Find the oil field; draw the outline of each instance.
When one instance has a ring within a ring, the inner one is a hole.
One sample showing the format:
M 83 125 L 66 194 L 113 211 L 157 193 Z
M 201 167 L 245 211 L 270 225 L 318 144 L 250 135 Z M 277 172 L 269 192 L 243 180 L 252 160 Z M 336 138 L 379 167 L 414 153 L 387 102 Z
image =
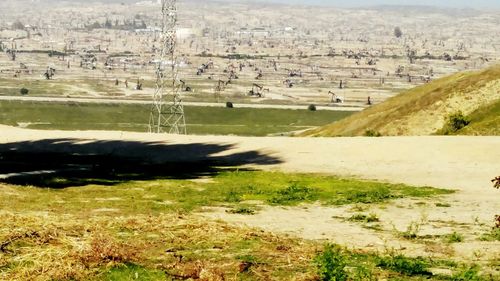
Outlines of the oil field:
M 0 280 L 324 280 L 500 280 L 500 4 L 479 0 L 473 8 L 461 1 L 405 1 L 308 1 L 160 0 L 156 1 L 2 0 L 0 4 L 0 247 Z

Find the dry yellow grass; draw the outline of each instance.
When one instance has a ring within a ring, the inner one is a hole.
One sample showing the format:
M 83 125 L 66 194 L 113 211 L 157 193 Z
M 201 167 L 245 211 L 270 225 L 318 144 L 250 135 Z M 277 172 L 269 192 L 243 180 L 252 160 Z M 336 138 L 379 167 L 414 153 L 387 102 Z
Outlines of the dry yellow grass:
M 243 271 L 249 271 L 254 276 L 259 276 L 266 280 L 308 280 L 315 276 L 314 268 L 310 262 L 316 251 L 317 245 L 284 237 L 280 237 L 255 230 L 232 227 L 220 222 L 210 222 L 191 216 L 185 216 L 174 214 L 151 216 L 142 215 L 121 217 L 105 216 L 98 216 L 86 219 L 77 219 L 70 215 L 62 215 L 38 213 L 23 214 L 2 212 L 0 216 L 2 223 L 0 230 L 0 280 L 107 280 L 106 275 L 114 268 L 126 265 L 135 264 L 159 276 L 186 279 L 190 278 L 202 280 L 232 280 L 234 276 Z

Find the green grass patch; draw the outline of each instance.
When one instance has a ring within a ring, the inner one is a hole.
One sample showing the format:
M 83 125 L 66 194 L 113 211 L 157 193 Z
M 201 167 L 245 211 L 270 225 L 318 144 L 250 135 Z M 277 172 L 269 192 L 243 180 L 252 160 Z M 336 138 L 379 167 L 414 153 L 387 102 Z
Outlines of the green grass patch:
M 496 136 L 500 135 L 500 100 L 497 101 L 485 106 L 478 109 L 467 116 L 468 120 L 470 120 L 470 124 L 464 128 L 456 132 L 456 134 L 463 135 L 491 135 Z
M 444 236 L 444 240 L 448 243 L 459 243 L 464 241 L 464 237 L 460 233 L 454 232 L 450 234 Z
M 395 198 L 412 197 L 425 197 L 452 193 L 453 191 L 424 187 L 414 187 L 401 184 L 392 184 L 339 178 L 334 176 L 329 176 L 305 174 L 288 174 L 277 172 L 247 171 L 226 171 L 216 174 L 209 183 L 187 180 L 164 179 L 156 180 L 120 182 L 102 182 L 59 190 L 43 189 L 31 187 L 17 187 L 16 190 L 25 196 L 19 197 L 14 197 L 10 200 L 6 200 L 6 206 L 14 210 L 29 210 L 35 208 L 40 211 L 49 210 L 57 210 L 62 213 L 73 211 L 88 215 L 88 209 L 115 209 L 122 213 L 135 213 L 188 212 L 199 209 L 205 206 L 237 206 L 243 201 L 252 200 L 265 204 L 285 206 L 293 206 L 303 203 L 313 203 L 318 202 L 324 205 L 340 205 L 362 203 L 382 203 Z M 422 191 L 415 192 L 418 188 Z
M 126 264 L 118 266 L 111 269 L 107 272 L 105 274 L 104 280 L 111 281 L 130 281 L 134 280 L 149 281 L 161 281 L 165 280 L 165 274 L 163 271 L 147 269 L 143 267 L 137 265 L 131 264 Z
M 40 129 L 81 130 L 114 130 L 146 132 L 148 129 L 150 106 L 133 104 L 111 104 L 57 103 L 10 101 L 0 101 L 0 124 L 16 126 L 22 123 L 28 124 L 27 128 Z M 289 132 L 327 124 L 349 116 L 351 112 L 327 111 L 311 112 L 307 110 L 265 109 L 202 107 L 185 107 L 189 134 L 213 134 L 226 135 L 230 134 L 246 136 L 261 136 Z
M 294 205 L 298 203 L 305 202 L 311 202 L 318 199 L 319 195 L 317 191 L 308 187 L 299 185 L 298 183 L 292 183 L 291 185 L 283 189 L 276 191 L 275 193 L 268 201 L 273 204 L 280 205 Z

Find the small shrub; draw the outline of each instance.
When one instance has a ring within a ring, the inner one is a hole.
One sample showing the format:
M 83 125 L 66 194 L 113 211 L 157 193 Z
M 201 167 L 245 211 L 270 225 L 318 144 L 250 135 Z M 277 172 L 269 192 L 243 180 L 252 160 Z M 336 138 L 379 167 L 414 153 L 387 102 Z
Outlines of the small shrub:
M 29 91 L 27 88 L 21 88 L 20 90 L 20 94 L 23 95 L 28 95 Z
M 455 281 L 480 281 L 484 279 L 479 275 L 479 268 L 476 266 L 474 266 L 469 268 L 465 268 L 461 271 L 453 275 L 450 280 Z
M 413 222 L 409 224 L 406 231 L 401 233 L 401 237 L 402 237 L 409 240 L 418 238 L 418 234 L 420 230 L 421 224 L 416 222 Z
M 400 27 L 395 27 L 394 32 L 394 36 L 397 38 L 401 38 L 403 35 L 403 33 Z
M 343 255 L 342 251 L 340 247 L 336 245 L 327 244 L 323 252 L 315 257 L 314 261 L 318 269 L 318 273 L 321 281 L 343 281 L 348 280 L 348 275 L 345 269 L 346 267 L 346 259 Z
M 464 239 L 462 235 L 456 232 L 452 232 L 454 233 L 445 236 L 445 238 L 446 242 L 451 243 L 458 243 L 463 242 Z
M 421 275 L 431 275 L 431 273 L 427 270 L 428 264 L 422 257 L 416 258 L 408 258 L 402 255 L 395 255 L 397 256 L 379 257 L 377 260 L 377 266 L 381 268 L 386 269 L 392 270 L 403 274 L 408 276 Z
M 375 222 L 379 222 L 380 220 L 377 216 L 377 215 L 372 213 L 372 214 L 367 215 L 363 214 L 358 214 L 354 215 L 350 218 L 348 219 L 351 221 L 364 222 L 368 223 Z
M 451 207 L 451 204 L 445 203 L 436 203 L 436 207 L 444 207 L 446 208 Z
M 364 136 L 369 137 L 380 137 L 383 135 L 379 132 L 374 130 L 366 130 Z
M 228 213 L 234 214 L 249 215 L 254 215 L 256 211 L 248 207 L 238 207 L 238 208 L 225 211 Z
M 234 108 L 234 106 L 232 102 L 226 102 L 226 108 Z
M 470 124 L 470 119 L 463 115 L 463 113 L 459 111 L 459 112 L 452 114 L 447 118 L 447 122 L 445 126 L 444 133 L 446 135 L 448 134 L 457 132 Z
M 349 219 L 349 221 L 365 221 L 367 217 L 366 215 L 362 214 L 358 214 L 351 216 Z
M 313 104 L 312 104 L 308 106 L 308 110 L 311 111 L 317 111 L 317 109 L 315 105 Z

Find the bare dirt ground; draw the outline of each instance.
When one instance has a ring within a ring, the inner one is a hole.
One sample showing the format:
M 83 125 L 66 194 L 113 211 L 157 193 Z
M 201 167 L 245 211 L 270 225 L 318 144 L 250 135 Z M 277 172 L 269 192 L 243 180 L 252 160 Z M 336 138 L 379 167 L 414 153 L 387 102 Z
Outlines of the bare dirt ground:
M 232 146 L 223 152 L 207 157 L 217 157 L 252 151 L 281 159 L 283 163 L 266 166 L 262 169 L 292 172 L 319 173 L 418 185 L 424 185 L 457 190 L 456 194 L 421 200 L 407 199 L 397 200 L 387 204 L 366 206 L 326 207 L 317 205 L 283 208 L 265 206 L 254 216 L 227 214 L 223 208 L 208 209 L 200 215 L 215 219 L 220 219 L 236 224 L 243 224 L 279 233 L 286 233 L 308 239 L 331 240 L 349 247 L 379 250 L 396 249 L 410 255 L 422 255 L 462 259 L 481 262 L 494 262 L 500 255 L 500 242 L 486 242 L 478 240 L 480 236 L 491 229 L 493 217 L 500 209 L 500 193 L 491 187 L 490 179 L 500 174 L 500 137 L 405 137 L 383 138 L 255 138 L 224 136 L 180 136 L 114 132 L 78 132 L 29 130 L 0 126 L 0 144 L 48 139 L 71 138 L 86 140 L 117 140 L 158 142 L 169 144 L 223 144 Z M 360 212 L 376 214 L 380 220 L 376 227 L 348 221 L 349 217 Z M 433 237 L 458 232 L 464 237 L 463 243 L 447 244 Z M 401 238 L 401 234 L 411 228 L 420 237 L 431 237 L 411 240 Z M 204 160 L 193 151 L 182 156 L 192 161 Z M 173 156 L 155 155 L 141 155 L 147 159 L 160 159 Z M 126 154 L 124 150 L 110 148 L 109 153 Z M 47 150 L 51 147 L 33 147 L 37 149 Z

